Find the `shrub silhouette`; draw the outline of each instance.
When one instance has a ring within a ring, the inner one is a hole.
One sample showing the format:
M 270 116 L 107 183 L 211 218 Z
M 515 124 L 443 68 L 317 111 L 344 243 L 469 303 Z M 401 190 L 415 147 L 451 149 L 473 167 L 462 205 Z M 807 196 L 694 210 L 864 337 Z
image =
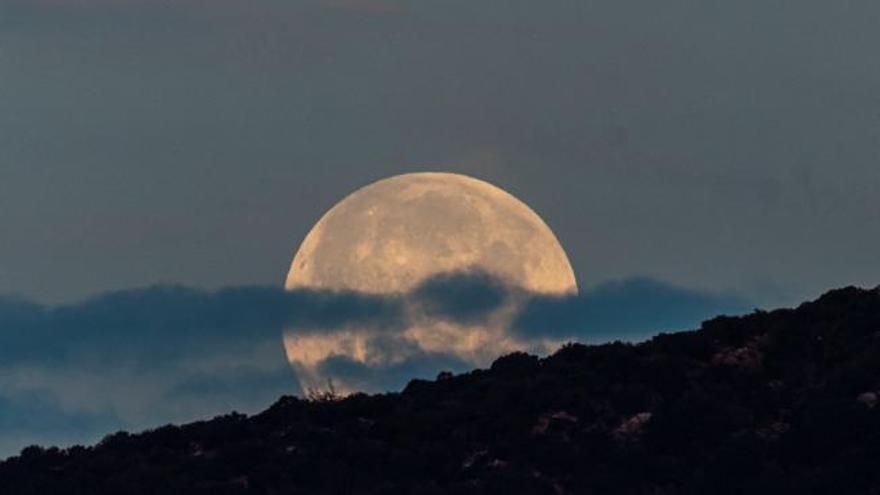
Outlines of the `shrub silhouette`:
M 333 384 L 332 378 L 328 378 L 327 389 L 322 389 L 311 387 L 307 389 L 306 396 L 309 401 L 319 403 L 339 401 L 342 397 Z

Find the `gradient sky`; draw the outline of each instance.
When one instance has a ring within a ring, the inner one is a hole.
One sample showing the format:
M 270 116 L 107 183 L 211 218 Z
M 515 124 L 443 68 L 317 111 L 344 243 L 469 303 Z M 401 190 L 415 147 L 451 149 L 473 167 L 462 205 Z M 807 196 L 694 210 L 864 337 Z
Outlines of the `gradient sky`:
M 880 56 L 880 3 L 873 1 L 601 1 L 185 0 L 0 0 L 0 459 L 31 443 L 93 442 L 118 428 L 137 429 L 238 411 L 258 412 L 282 394 L 300 391 L 281 346 L 280 328 L 299 318 L 332 326 L 369 322 L 380 333 L 402 326 L 395 302 L 325 294 L 285 294 L 281 289 L 291 258 L 308 230 L 327 209 L 358 186 L 398 173 L 431 170 L 465 173 L 494 183 L 531 205 L 555 231 L 573 263 L 582 292 L 574 298 L 531 301 L 509 330 L 522 339 L 570 338 L 587 342 L 644 339 L 660 331 L 696 328 L 704 317 L 797 303 L 835 286 L 880 284 Z M 378 389 L 397 390 L 410 379 L 471 368 L 452 355 L 420 355 L 387 369 L 371 369 L 334 357 L 320 365 L 367 380 Z M 472 317 L 471 301 L 452 285 L 445 318 Z
M 790 303 L 832 287 L 854 283 L 874 286 L 880 279 L 880 56 L 880 3 L 873 1 L 566 1 L 556 2 L 331 0 L 277 1 L 0 0 L 0 291 L 51 303 L 76 301 L 103 291 L 163 282 L 210 288 L 239 284 L 280 284 L 298 243 L 321 214 L 352 189 L 388 175 L 416 170 L 448 170 L 483 178 L 515 194 L 540 213 L 565 245 L 583 287 L 641 275 L 692 288 L 737 293 L 766 304 Z

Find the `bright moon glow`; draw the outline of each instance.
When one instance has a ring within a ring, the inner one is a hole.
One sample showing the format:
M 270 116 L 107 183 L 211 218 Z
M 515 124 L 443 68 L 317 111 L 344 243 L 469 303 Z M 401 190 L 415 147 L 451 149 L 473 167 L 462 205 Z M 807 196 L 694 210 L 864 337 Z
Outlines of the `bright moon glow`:
M 369 294 L 400 295 L 432 277 L 444 273 L 478 270 L 503 280 L 507 284 L 533 293 L 560 295 L 577 293 L 576 280 L 568 258 L 552 231 L 533 210 L 510 194 L 486 182 L 458 174 L 444 173 L 411 173 L 380 180 L 354 192 L 330 209 L 306 236 L 294 258 L 286 280 L 285 289 L 351 290 Z M 509 304 L 497 310 L 480 326 L 463 326 L 412 314 L 412 323 L 392 346 L 356 328 L 330 333 L 301 328 L 286 329 L 284 342 L 288 359 L 297 372 L 303 389 L 325 385 L 329 377 L 345 391 L 370 389 L 370 385 L 323 375 L 318 368 L 328 358 L 341 357 L 362 365 L 379 367 L 403 362 L 415 352 L 449 354 L 475 365 L 484 365 L 499 354 L 529 347 L 505 334 L 517 308 Z M 558 344 L 548 341 L 542 347 Z

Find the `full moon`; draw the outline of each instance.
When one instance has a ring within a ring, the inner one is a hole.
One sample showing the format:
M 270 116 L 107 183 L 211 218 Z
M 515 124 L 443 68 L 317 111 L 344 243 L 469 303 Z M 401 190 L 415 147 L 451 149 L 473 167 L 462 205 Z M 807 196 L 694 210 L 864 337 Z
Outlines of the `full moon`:
M 484 181 L 458 174 L 426 172 L 399 175 L 377 181 L 353 192 L 328 211 L 308 233 L 292 261 L 285 285 L 286 290 L 306 289 L 356 292 L 379 295 L 402 295 L 434 276 L 452 272 L 479 271 L 493 276 L 510 286 L 532 293 L 548 295 L 569 295 L 578 292 L 575 276 L 565 252 L 553 232 L 533 210 L 512 195 Z M 321 334 L 305 329 L 286 329 L 284 342 L 288 359 L 296 370 L 304 389 L 320 386 L 325 377 L 318 369 L 322 361 L 332 357 L 343 357 L 360 364 L 377 366 L 405 359 L 398 351 L 384 351 L 367 335 L 354 328 L 331 334 Z M 501 352 L 522 347 L 504 334 L 503 326 L 511 319 L 511 308 L 507 308 L 491 321 L 494 328 L 456 328 L 448 322 L 431 322 L 419 317 L 401 337 L 410 347 L 429 352 L 451 353 L 477 365 L 489 358 L 484 345 Z M 338 379 L 334 382 L 348 391 L 365 387 Z

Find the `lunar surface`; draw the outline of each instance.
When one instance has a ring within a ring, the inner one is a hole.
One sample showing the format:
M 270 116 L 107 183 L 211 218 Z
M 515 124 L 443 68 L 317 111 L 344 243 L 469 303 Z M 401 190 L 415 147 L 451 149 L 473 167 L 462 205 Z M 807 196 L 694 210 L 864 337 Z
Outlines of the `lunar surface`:
M 288 290 L 304 289 L 357 292 L 402 297 L 432 277 L 453 272 L 482 272 L 526 293 L 565 295 L 577 292 L 577 282 L 565 252 L 552 231 L 534 211 L 510 194 L 486 182 L 466 176 L 448 173 L 413 173 L 391 177 L 358 189 L 329 210 L 307 234 L 292 262 L 284 287 Z M 320 388 L 331 378 L 336 387 L 346 392 L 356 390 L 374 391 L 376 387 L 344 376 L 335 376 L 326 365 L 328 361 L 373 368 L 398 365 L 423 354 L 451 356 L 478 367 L 505 352 L 536 347 L 507 335 L 506 328 L 514 316 L 517 302 L 512 301 L 499 308 L 482 324 L 465 326 L 447 321 L 435 321 L 411 307 L 409 324 L 400 335 L 372 335 L 355 326 L 332 332 L 301 328 L 286 328 L 284 342 L 288 358 L 298 375 L 303 389 Z M 548 340 L 537 347 L 555 345 Z

